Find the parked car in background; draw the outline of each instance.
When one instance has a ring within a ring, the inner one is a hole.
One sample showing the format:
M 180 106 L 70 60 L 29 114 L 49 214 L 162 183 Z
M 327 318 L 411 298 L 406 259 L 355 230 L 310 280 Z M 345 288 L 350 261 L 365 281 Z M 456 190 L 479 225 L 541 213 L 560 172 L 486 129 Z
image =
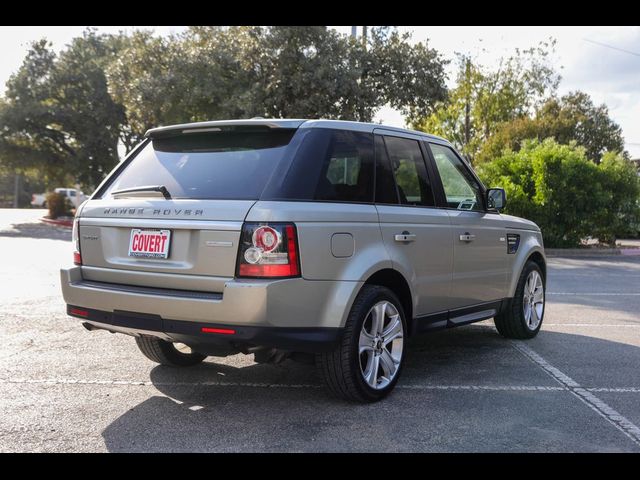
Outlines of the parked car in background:
M 88 198 L 82 191 L 78 191 L 74 188 L 57 188 L 53 191 L 56 193 L 59 193 L 63 195 L 68 198 L 71 204 L 75 207 L 79 206 L 83 202 Z M 31 206 L 41 208 L 47 208 L 46 193 L 40 194 L 33 194 L 32 197 Z
M 145 140 L 107 178 L 89 201 L 77 210 L 72 233 L 75 265 L 61 270 L 61 283 L 68 314 L 81 319 L 88 330 L 105 330 L 133 335 L 143 355 L 160 364 L 184 367 L 202 362 L 208 356 L 225 356 L 241 352 L 254 355 L 257 362 L 276 362 L 286 358 L 315 359 L 321 375 L 335 395 L 358 402 L 378 401 L 392 390 L 401 373 L 408 336 L 494 318 L 498 332 L 507 338 L 530 339 L 539 332 L 544 316 L 546 265 L 541 231 L 533 222 L 500 213 L 507 199 L 502 188 L 486 188 L 447 140 L 424 133 L 366 123 L 320 120 L 250 120 L 206 122 L 157 128 L 147 132 Z

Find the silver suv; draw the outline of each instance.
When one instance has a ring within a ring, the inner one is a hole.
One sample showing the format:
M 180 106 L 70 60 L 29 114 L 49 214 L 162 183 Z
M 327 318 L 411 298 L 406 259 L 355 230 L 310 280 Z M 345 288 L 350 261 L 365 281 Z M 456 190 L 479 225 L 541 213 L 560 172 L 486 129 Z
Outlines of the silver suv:
M 82 319 L 87 330 L 100 329 L 133 335 L 142 353 L 155 362 L 175 366 L 195 365 L 207 357 L 254 353 L 257 362 L 313 358 L 330 389 L 339 396 L 361 402 L 376 401 L 389 394 L 400 377 L 408 337 L 425 331 L 459 326 L 494 317 L 498 331 L 508 338 L 532 338 L 540 329 L 544 312 L 546 267 L 541 232 L 533 222 L 499 213 L 506 201 L 503 189 L 487 189 L 446 140 L 419 132 L 364 123 L 320 120 L 234 120 L 177 125 L 149 130 L 145 139 L 106 179 L 78 211 L 74 224 L 74 267 L 61 270 L 61 283 L 68 314 Z

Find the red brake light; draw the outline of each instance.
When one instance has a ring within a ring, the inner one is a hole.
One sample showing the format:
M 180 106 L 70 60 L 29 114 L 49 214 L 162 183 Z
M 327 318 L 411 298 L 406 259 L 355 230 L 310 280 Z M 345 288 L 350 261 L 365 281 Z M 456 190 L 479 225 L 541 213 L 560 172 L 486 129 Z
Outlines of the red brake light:
M 76 251 L 74 251 L 73 254 L 73 260 L 75 265 L 82 265 L 82 260 L 80 252 Z
M 201 329 L 202 333 L 210 333 L 223 334 L 227 334 L 232 335 L 236 333 L 236 331 L 232 329 L 213 328 L 207 327 L 202 327 Z
M 245 223 L 242 231 L 238 259 L 237 276 L 242 277 L 264 278 L 281 277 L 294 277 L 300 275 L 297 235 L 295 225 L 290 223 L 273 223 L 269 224 Z
M 72 315 L 76 316 L 85 317 L 85 318 L 89 316 L 89 314 L 87 310 L 85 310 L 77 308 L 70 308 L 69 310 L 69 314 Z

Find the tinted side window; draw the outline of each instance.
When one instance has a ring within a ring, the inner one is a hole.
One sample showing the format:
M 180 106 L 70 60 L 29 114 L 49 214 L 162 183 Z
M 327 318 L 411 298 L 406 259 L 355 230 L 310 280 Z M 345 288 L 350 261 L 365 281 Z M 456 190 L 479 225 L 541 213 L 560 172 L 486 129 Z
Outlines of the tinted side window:
M 331 136 L 320 178 L 317 185 L 314 197 L 315 200 L 326 200 L 356 202 L 371 202 L 373 198 L 373 165 L 371 151 L 370 138 L 354 132 L 344 131 L 335 131 Z
M 398 197 L 390 161 L 386 149 L 383 137 L 379 135 L 375 135 L 376 178 L 376 203 L 387 204 L 398 204 Z
M 299 132 L 299 143 L 284 174 L 276 173 L 275 178 L 265 192 L 262 199 L 305 200 L 369 203 L 373 202 L 374 178 L 374 164 L 373 135 L 360 132 L 317 128 Z
M 423 156 L 417 141 L 410 139 L 387 136 L 385 140 L 388 156 L 389 156 L 397 187 L 398 196 L 401 204 L 431 206 L 435 205 L 432 189 L 427 174 Z
M 481 187 L 480 186 L 459 157 L 450 149 L 444 146 L 433 144 L 429 144 L 430 148 L 434 157 L 435 163 L 440 176 L 445 193 L 447 205 L 448 207 L 463 210 L 471 210 L 482 211 L 484 210 Z

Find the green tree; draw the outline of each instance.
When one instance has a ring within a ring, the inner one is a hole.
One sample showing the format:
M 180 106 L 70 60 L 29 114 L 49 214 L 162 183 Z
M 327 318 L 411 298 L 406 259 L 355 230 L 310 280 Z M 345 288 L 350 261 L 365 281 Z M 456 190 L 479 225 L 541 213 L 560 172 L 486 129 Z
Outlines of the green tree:
M 610 118 L 606 105 L 595 106 L 589 96 L 582 92 L 573 92 L 560 98 L 550 98 L 537 111 L 534 117 L 524 116 L 500 125 L 493 134 L 481 147 L 476 159 L 478 164 L 499 156 L 506 147 L 517 151 L 524 140 L 533 138 L 542 139 L 552 137 L 562 144 L 567 144 L 573 141 L 585 148 L 587 157 L 597 164 L 605 152 L 622 152 L 624 148 L 624 141 L 620 127 Z
M 560 78 L 549 64 L 548 58 L 555 47 L 555 39 L 547 42 L 542 42 L 536 47 L 525 50 L 516 50 L 514 55 L 501 59 L 497 68 L 492 70 L 483 67 L 466 56 L 459 56 L 459 68 L 456 87 L 451 91 L 447 101 L 441 102 L 435 111 L 428 116 L 414 118 L 411 122 L 413 128 L 445 137 L 454 143 L 472 162 L 486 140 L 490 138 L 502 123 L 525 117 L 535 111 L 549 95 L 557 89 Z
M 593 232 L 593 236 L 599 238 L 600 241 L 611 244 L 615 243 L 615 239 L 629 235 L 637 235 L 640 231 L 640 178 L 634 165 L 622 154 L 614 152 L 605 152 L 598 167 L 601 173 L 602 193 L 604 200 L 604 206 L 599 213 L 600 217 L 594 219 L 596 226 Z
M 421 42 L 411 47 L 408 36 L 384 27 L 370 29 L 366 44 L 323 27 L 282 27 L 193 27 L 178 36 L 163 39 L 146 32 L 135 33 L 108 71 L 110 91 L 114 99 L 126 107 L 127 121 L 133 137 L 140 138 L 148 128 L 165 124 L 217 119 L 262 116 L 270 118 L 323 118 L 371 121 L 378 109 L 388 104 L 410 115 L 424 115 L 429 113 L 435 104 L 446 96 L 444 67 L 447 63 L 436 51 Z
M 117 149 L 120 141 L 127 151 L 139 142 L 147 129 L 162 125 L 196 121 L 259 116 L 371 120 L 380 107 L 389 104 L 411 115 L 425 115 L 446 96 L 444 58 L 425 44 L 410 45 L 408 36 L 386 27 L 372 28 L 364 43 L 324 27 L 193 27 L 178 35 L 160 38 L 144 30 L 128 35 L 98 35 L 89 29 L 56 56 L 45 39 L 34 44 L 19 70 L 8 82 L 5 98 L 0 100 L 0 157 L 6 165 L 22 168 L 39 168 L 53 184 L 67 183 L 69 174 L 90 190 L 118 160 Z
M 253 102 L 257 105 L 265 105 L 263 115 L 275 117 L 329 118 L 364 121 L 371 121 L 377 111 L 387 103 L 406 114 L 415 116 L 429 113 L 437 101 L 443 100 L 446 96 L 444 67 L 447 62 L 434 50 L 423 43 L 409 44 L 410 36 L 385 27 L 371 28 L 365 42 L 341 35 L 324 27 L 273 27 L 265 30 L 259 29 L 253 32 L 256 41 L 251 56 L 259 74 Z
M 505 212 L 533 220 L 541 227 L 546 247 L 572 247 L 580 245 L 581 240 L 589 236 L 598 237 L 601 241 L 612 243 L 617 233 L 624 230 L 623 226 L 637 224 L 640 219 L 638 200 L 640 193 L 640 181 L 631 163 L 620 155 L 608 153 L 600 166 L 587 159 L 585 149 L 574 144 L 561 145 L 551 138 L 541 142 L 537 140 L 524 141 L 519 152 L 505 150 L 501 156 L 479 166 L 478 173 L 486 184 L 506 188 L 508 200 Z
M 117 57 L 111 64 L 107 65 L 108 90 L 112 98 L 116 103 L 124 106 L 126 118 L 125 125 L 126 135 L 123 142 L 127 151 L 131 150 L 141 139 L 147 129 L 165 123 L 179 123 L 186 120 L 182 117 L 181 91 L 181 81 L 173 71 L 173 64 L 178 53 L 175 44 L 169 39 L 154 36 L 152 32 L 138 31 L 125 39 Z M 180 118 L 177 122 L 173 121 L 176 117 Z
M 112 36 L 97 35 L 89 29 L 80 37 L 74 39 L 68 47 L 58 57 L 53 53 L 47 41 L 42 40 L 33 44 L 18 72 L 8 80 L 5 99 L 0 108 L 0 128 L 2 132 L 0 143 L 0 157 L 8 164 L 18 168 L 39 167 L 53 181 L 60 183 L 67 180 L 67 174 L 71 174 L 74 180 L 90 188 L 96 186 L 104 176 L 118 161 L 117 147 L 121 125 L 124 120 L 124 109 L 110 98 L 107 88 L 107 81 L 104 70 L 116 53 L 117 43 Z

